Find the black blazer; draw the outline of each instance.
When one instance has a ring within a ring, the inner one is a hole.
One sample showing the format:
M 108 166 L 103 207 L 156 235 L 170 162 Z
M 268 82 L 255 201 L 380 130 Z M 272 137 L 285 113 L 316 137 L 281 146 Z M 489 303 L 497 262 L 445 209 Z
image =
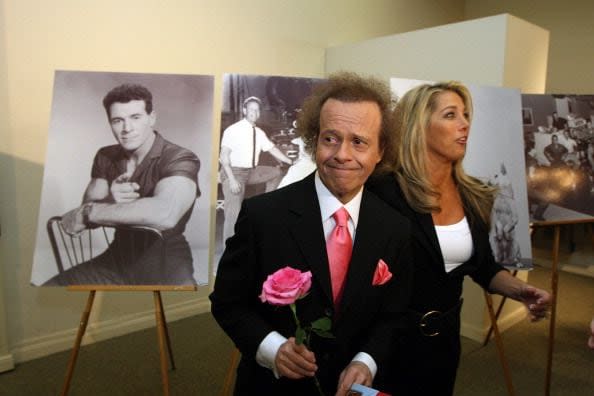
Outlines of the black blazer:
M 276 380 L 271 371 L 258 365 L 255 359 L 257 349 L 264 337 L 274 330 L 288 338 L 295 335 L 295 325 L 289 307 L 276 307 L 261 302 L 258 298 L 265 278 L 282 267 L 289 266 L 303 271 L 312 270 L 312 287 L 309 295 L 297 302 L 297 311 L 302 323 L 309 323 L 325 315 L 332 316 L 334 340 L 312 338 L 312 348 L 316 356 L 319 379 L 328 392 L 335 392 L 339 374 L 358 351 L 371 354 L 380 369 L 390 352 L 396 329 L 404 327 L 404 313 L 407 307 L 411 290 L 411 260 L 409 252 L 410 225 L 406 219 L 398 214 L 373 194 L 364 190 L 351 260 L 339 312 L 333 312 L 331 284 L 319 205 L 314 184 L 314 173 L 303 180 L 278 190 L 245 200 L 236 224 L 235 235 L 229 239 L 218 267 L 214 290 L 210 296 L 213 315 L 242 353 L 236 384 L 236 394 L 302 394 L 310 389 L 311 381 Z M 372 279 L 379 259 L 385 260 L 393 274 L 392 280 L 382 286 L 372 286 Z
M 488 235 L 489 231 L 487 226 L 465 208 L 465 212 L 471 231 L 474 249 L 472 257 L 466 262 L 449 273 L 445 272 L 445 266 L 431 214 L 424 214 L 414 211 L 408 204 L 393 174 L 379 177 L 374 177 L 368 181 L 366 187 L 411 221 L 412 240 L 411 244 L 414 263 L 414 279 L 413 294 L 411 300 L 411 308 L 421 313 L 433 310 L 446 311 L 457 303 L 461 297 L 463 278 L 467 274 L 483 288 L 487 289 L 492 277 L 504 268 L 495 262 L 489 242 Z

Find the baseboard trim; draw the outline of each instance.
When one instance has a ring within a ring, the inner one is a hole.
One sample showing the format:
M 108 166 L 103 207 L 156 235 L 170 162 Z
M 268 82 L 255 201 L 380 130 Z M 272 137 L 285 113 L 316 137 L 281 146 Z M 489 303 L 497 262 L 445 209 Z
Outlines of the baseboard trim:
M 96 342 L 127 334 L 147 328 L 155 326 L 155 310 L 149 310 L 98 322 L 89 323 L 82 341 L 82 345 L 87 345 Z M 74 343 L 78 327 L 26 340 L 14 346 L 12 354 L 16 363 L 28 361 L 66 350 L 71 349 Z M 174 304 L 164 306 L 167 322 L 171 322 L 195 315 L 210 312 L 210 302 L 206 296 Z
M 480 326 L 471 325 L 466 322 L 461 322 L 461 335 L 478 342 L 482 343 L 490 327 L 490 320 L 487 320 L 485 326 L 478 327 Z M 500 317 L 497 323 L 500 332 L 503 332 L 522 320 L 526 317 L 526 310 L 521 306 L 504 316 Z
M 14 362 L 13 355 L 11 354 L 8 354 L 0 356 L 0 373 L 14 369 Z

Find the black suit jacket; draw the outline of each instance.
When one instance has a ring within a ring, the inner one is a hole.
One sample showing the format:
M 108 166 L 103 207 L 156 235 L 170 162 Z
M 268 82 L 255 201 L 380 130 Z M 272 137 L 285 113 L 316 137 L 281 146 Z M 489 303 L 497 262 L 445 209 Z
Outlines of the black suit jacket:
M 378 176 L 369 180 L 366 187 L 411 221 L 411 242 L 415 269 L 413 295 L 411 301 L 411 307 L 419 312 L 423 313 L 429 310 L 446 310 L 456 304 L 461 296 L 463 277 L 468 275 L 483 288 L 487 289 L 492 277 L 504 268 L 495 262 L 488 238 L 489 228 L 482 222 L 465 206 L 465 212 L 471 231 L 473 243 L 473 255 L 469 260 L 450 272 L 446 273 L 443 257 L 431 215 L 414 211 L 408 204 L 403 193 L 393 175 Z
M 368 180 L 366 187 L 411 221 L 411 249 L 414 263 L 413 290 L 410 303 L 411 311 L 411 326 L 404 343 L 399 343 L 396 348 L 398 352 L 387 365 L 384 375 L 377 379 L 386 391 L 395 395 L 407 396 L 418 395 L 450 396 L 453 391 L 460 353 L 459 329 L 460 331 L 459 310 L 449 311 L 458 304 L 461 297 L 464 276 L 468 275 L 483 288 L 487 288 L 493 276 L 504 268 L 495 263 L 488 239 L 488 227 L 465 206 L 465 213 L 471 230 L 473 245 L 473 253 L 470 259 L 450 272 L 446 272 L 442 253 L 431 214 L 425 214 L 414 211 L 408 204 L 393 174 Z M 443 312 L 453 312 L 446 318 L 447 328 L 434 337 L 425 337 L 419 327 L 419 320 L 422 314 L 433 310 Z
M 227 241 L 227 245 L 219 264 L 214 290 L 211 296 L 213 315 L 242 353 L 236 384 L 236 394 L 311 394 L 310 380 L 293 381 L 286 379 L 276 380 L 271 371 L 258 365 L 254 357 L 261 342 L 271 331 L 277 331 L 287 338 L 295 335 L 295 325 L 289 308 L 272 306 L 261 302 L 258 297 L 267 276 L 286 266 L 312 272 L 312 285 L 310 294 L 297 302 L 297 311 L 302 324 L 307 324 L 325 315 L 332 316 L 335 339 L 330 340 L 313 337 L 311 348 L 316 355 L 319 379 L 328 393 L 335 392 L 339 374 L 360 350 L 371 355 L 381 371 L 382 364 L 392 351 L 391 346 L 398 334 L 397 329 L 404 327 L 404 315 L 410 294 L 411 264 L 409 249 L 409 222 L 367 190 L 363 194 L 353 251 L 339 312 L 334 312 L 332 300 L 331 283 L 320 211 L 312 174 L 303 180 L 276 191 L 245 200 L 237 221 L 235 235 Z M 392 280 L 382 286 L 372 286 L 372 280 L 377 264 L 381 258 L 387 263 L 393 275 Z

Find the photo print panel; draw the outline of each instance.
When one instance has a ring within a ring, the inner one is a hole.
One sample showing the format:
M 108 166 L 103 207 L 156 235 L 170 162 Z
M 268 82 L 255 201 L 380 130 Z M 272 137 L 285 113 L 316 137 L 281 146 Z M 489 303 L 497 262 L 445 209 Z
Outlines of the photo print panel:
M 532 255 L 529 231 L 529 222 L 523 152 L 521 98 L 520 91 L 513 89 L 481 86 L 467 84 L 473 103 L 473 115 L 465 158 L 463 163 L 465 171 L 470 175 L 478 178 L 491 185 L 498 187 L 491 218 L 490 242 L 495 260 L 502 265 L 510 269 L 532 269 Z M 396 98 L 400 98 L 409 90 L 421 84 L 434 82 L 408 79 L 391 78 L 391 88 Z
M 524 124 L 525 156 L 530 215 L 531 221 L 559 221 L 589 219 L 594 217 L 594 101 L 594 95 L 565 95 L 523 94 L 522 99 L 522 107 L 530 110 L 533 117 L 533 124 Z
M 300 180 L 314 171 L 316 167 L 309 154 L 305 152 L 303 140 L 297 135 L 297 119 L 303 101 L 323 79 L 253 75 L 226 74 L 223 78 L 223 101 L 221 115 L 219 166 L 219 174 L 216 209 L 216 226 L 215 251 L 213 267 L 215 271 L 227 238 L 233 235 L 235 222 L 239 213 L 242 201 L 246 198 L 274 190 Z
M 202 285 L 208 283 L 209 206 L 211 169 L 213 88 L 213 76 L 106 72 L 55 71 L 54 87 L 31 283 L 38 286 L 95 285 Z

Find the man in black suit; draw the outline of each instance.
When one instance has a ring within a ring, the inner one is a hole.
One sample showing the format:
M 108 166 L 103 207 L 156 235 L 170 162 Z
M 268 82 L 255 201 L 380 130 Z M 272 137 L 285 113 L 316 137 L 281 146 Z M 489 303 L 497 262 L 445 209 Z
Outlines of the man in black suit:
M 242 358 L 238 366 L 235 395 L 308 395 L 317 393 L 313 377 L 318 379 L 325 394 L 345 395 L 353 382 L 372 386 L 374 376 L 392 350 L 391 346 L 404 325 L 404 312 L 408 302 L 411 280 L 411 261 L 409 251 L 409 223 L 363 187 L 369 175 L 392 159 L 390 125 L 390 90 L 383 82 L 349 73 L 341 73 L 333 76 L 307 99 L 298 123 L 300 131 L 308 149 L 315 157 L 317 171 L 300 181 L 278 190 L 245 200 L 237 221 L 234 236 L 227 241 L 226 249 L 219 264 L 214 290 L 211 296 L 213 315 L 241 352 Z M 258 297 L 267 276 L 286 266 L 312 273 L 312 284 L 309 294 L 296 302 L 296 311 L 303 326 L 325 316 L 331 316 L 333 339 L 311 336 L 309 347 L 297 345 L 294 338 L 296 327 L 290 308 L 262 303 Z M 326 245 L 335 223 L 332 214 L 343 206 L 349 214 L 348 227 L 353 241 L 352 254 L 339 300 L 333 297 L 334 272 L 329 266 Z M 377 277 L 382 263 L 386 263 L 392 277 Z

